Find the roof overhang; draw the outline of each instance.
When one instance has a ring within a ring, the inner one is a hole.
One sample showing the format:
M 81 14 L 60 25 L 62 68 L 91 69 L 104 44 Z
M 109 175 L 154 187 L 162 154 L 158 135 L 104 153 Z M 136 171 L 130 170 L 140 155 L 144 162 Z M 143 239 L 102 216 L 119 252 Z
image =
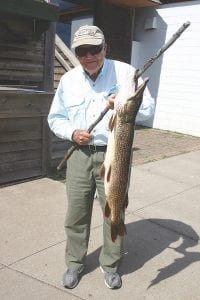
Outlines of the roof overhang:
M 66 22 L 70 21 L 74 18 L 77 17 L 81 17 L 85 15 L 94 14 L 96 9 L 96 4 L 97 4 L 99 0 L 54 0 L 54 2 L 58 3 L 60 7 L 59 18 L 60 22 Z M 136 8 L 140 8 L 157 6 L 161 4 L 162 3 L 158 0 L 104 0 L 103 3 L 106 7 L 106 3 L 116 5 L 121 7 Z
M 44 0 L 0 0 L 0 12 L 12 13 L 18 15 L 36 18 L 39 19 L 50 21 L 55 21 L 58 19 L 59 15 L 59 8 L 58 6 L 46 3 Z
M 162 3 L 158 0 L 107 0 L 108 3 L 112 3 L 116 5 L 123 6 L 125 6 L 135 8 L 156 6 L 161 4 Z

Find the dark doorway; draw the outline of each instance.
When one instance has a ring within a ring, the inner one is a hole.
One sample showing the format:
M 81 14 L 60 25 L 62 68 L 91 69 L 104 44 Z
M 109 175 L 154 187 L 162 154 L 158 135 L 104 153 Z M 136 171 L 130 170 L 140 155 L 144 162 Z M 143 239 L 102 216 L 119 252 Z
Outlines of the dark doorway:
M 133 26 L 133 16 L 134 8 L 122 7 L 108 3 L 104 1 L 97 1 L 97 6 L 95 10 L 96 14 L 95 13 L 94 20 L 95 24 L 101 28 L 104 32 L 105 36 L 108 46 L 108 57 L 114 59 L 120 60 L 125 62 L 130 63 L 131 59 L 131 49 Z

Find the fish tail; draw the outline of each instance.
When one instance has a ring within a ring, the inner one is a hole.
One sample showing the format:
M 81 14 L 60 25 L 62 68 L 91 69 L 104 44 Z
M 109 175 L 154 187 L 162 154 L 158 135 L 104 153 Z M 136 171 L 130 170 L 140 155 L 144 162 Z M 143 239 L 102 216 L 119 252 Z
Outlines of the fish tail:
M 123 221 L 121 220 L 119 224 L 111 224 L 111 236 L 112 242 L 116 242 L 114 241 L 116 240 L 118 235 L 120 236 L 124 236 L 127 233 L 126 228 L 126 227 Z

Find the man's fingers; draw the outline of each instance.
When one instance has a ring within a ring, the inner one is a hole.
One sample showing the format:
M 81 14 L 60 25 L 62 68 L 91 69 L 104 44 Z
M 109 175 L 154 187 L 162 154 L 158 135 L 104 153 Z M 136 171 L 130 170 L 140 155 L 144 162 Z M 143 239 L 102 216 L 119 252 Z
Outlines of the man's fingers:
M 90 139 L 92 138 L 92 135 L 86 131 L 83 131 L 81 135 L 82 135 L 83 138 Z
M 110 109 L 114 109 L 114 103 L 116 95 L 117 94 L 111 94 L 108 98 L 108 105 Z
M 81 145 L 88 144 L 93 137 L 91 134 L 84 130 L 75 130 L 73 134 L 73 140 L 77 143 Z

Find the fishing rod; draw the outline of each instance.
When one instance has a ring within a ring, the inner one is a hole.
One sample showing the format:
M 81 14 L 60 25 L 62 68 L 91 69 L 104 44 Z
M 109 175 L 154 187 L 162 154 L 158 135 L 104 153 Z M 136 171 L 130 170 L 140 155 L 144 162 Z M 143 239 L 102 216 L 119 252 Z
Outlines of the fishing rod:
M 163 45 L 156 53 L 153 57 L 149 59 L 145 65 L 140 69 L 136 69 L 134 77 L 134 80 L 136 83 L 138 79 L 155 61 L 156 60 L 170 47 L 191 24 L 188 20 L 187 22 L 183 23 L 181 27 L 176 31 L 168 41 L 168 42 Z M 74 142 L 74 143 L 68 150 L 64 157 L 60 163 L 57 168 L 57 170 L 61 170 L 64 164 L 72 154 L 79 146 L 79 144 L 78 144 Z M 107 105 L 104 110 L 101 112 L 99 116 L 94 123 L 91 124 L 87 131 L 89 134 L 93 130 L 96 125 L 100 122 L 109 110 L 111 108 Z

